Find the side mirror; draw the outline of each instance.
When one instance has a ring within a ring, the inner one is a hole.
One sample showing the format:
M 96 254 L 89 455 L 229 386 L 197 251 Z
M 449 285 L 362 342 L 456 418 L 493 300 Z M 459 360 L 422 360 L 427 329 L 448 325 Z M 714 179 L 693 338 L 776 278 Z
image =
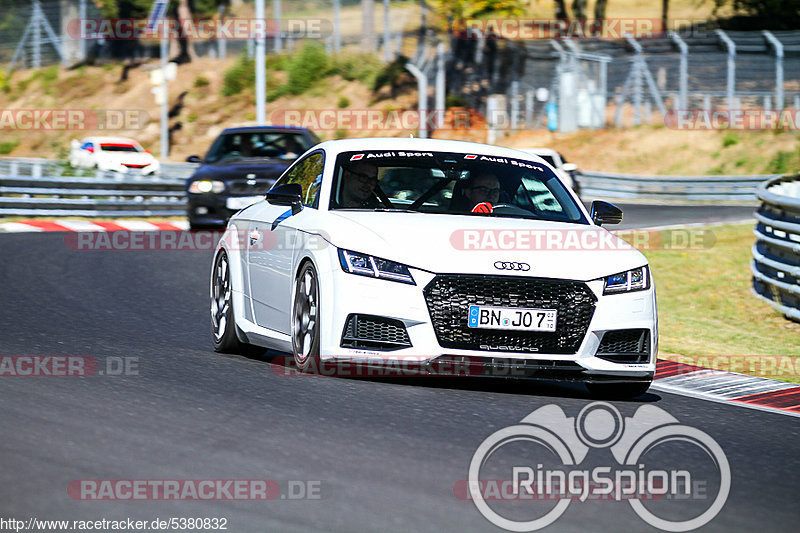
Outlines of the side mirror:
M 192 155 L 188 157 L 187 157 L 186 161 L 190 163 L 200 163 L 202 162 L 201 158 L 197 155 Z
M 300 184 L 296 183 L 291 183 L 274 187 L 266 193 L 266 199 L 270 204 L 282 206 L 291 206 L 293 216 L 302 210 L 302 188 Z
M 573 172 L 578 170 L 578 168 L 576 164 L 572 163 L 564 163 L 563 166 L 563 170 L 567 172 Z
M 593 222 L 599 226 L 605 224 L 617 224 L 621 222 L 623 218 L 623 212 L 613 204 L 603 201 L 596 200 L 592 202 L 590 214 Z

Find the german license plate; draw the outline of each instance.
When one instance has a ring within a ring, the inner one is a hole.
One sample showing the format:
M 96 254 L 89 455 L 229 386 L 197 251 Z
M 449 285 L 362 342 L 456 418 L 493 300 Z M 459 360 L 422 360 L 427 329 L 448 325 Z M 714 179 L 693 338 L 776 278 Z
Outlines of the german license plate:
M 233 210 L 240 210 L 250 206 L 251 205 L 262 200 L 265 196 L 249 196 L 245 197 L 231 197 L 226 199 L 226 208 Z
M 557 309 L 510 308 L 487 306 L 469 305 L 468 327 L 480 329 L 492 329 L 526 331 L 537 331 L 552 332 L 556 330 L 557 314 Z

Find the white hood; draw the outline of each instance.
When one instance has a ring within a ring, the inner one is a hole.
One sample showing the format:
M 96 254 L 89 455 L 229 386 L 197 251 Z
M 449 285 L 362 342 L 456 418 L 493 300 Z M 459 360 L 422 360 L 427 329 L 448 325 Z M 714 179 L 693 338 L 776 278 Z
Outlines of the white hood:
M 335 246 L 403 263 L 411 267 L 438 273 L 511 274 L 587 281 L 648 264 L 643 254 L 604 229 L 596 226 L 534 220 L 492 217 L 360 211 L 337 211 L 328 213 L 323 235 Z M 526 262 L 531 268 L 526 272 L 498 270 L 494 265 L 498 262 Z

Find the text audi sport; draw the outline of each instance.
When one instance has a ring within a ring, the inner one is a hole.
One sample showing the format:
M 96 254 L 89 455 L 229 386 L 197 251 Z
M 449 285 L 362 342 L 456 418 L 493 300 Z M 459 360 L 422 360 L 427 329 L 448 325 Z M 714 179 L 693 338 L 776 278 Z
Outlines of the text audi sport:
M 505 366 L 532 377 L 585 381 L 595 393 L 633 396 L 645 391 L 653 379 L 657 346 L 657 320 L 655 289 L 646 257 L 599 225 L 619 222 L 623 213 L 609 203 L 595 201 L 590 214 L 542 159 L 520 151 L 466 142 L 420 139 L 381 138 L 328 141 L 313 147 L 288 168 L 264 199 L 234 215 L 216 249 L 211 276 L 211 310 L 215 349 L 219 351 L 242 351 L 255 346 L 293 352 L 296 365 L 306 371 L 326 362 L 392 362 L 416 359 L 427 367 L 436 362 Z

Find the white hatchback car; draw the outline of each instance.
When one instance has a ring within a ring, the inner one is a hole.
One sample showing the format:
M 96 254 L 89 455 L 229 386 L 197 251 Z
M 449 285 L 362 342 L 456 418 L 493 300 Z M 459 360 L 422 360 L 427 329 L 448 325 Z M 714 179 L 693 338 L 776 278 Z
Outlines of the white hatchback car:
M 147 175 L 158 172 L 160 167 L 158 160 L 148 151 L 142 148 L 138 142 L 130 138 L 116 137 L 89 137 L 80 141 L 72 140 L 70 149 L 69 160 L 71 166 L 76 167 L 93 168 L 124 173 L 137 173 Z
M 565 183 L 577 193 L 580 194 L 580 185 L 576 178 L 578 167 L 573 163 L 568 163 L 564 157 L 558 151 L 548 148 L 527 148 L 521 150 L 540 157 L 552 167 Z
M 596 393 L 626 396 L 642 394 L 654 377 L 658 335 L 655 289 L 646 257 L 599 225 L 621 221 L 622 212 L 607 202 L 595 201 L 589 214 L 576 196 L 542 160 L 520 151 L 473 143 L 429 139 L 377 138 L 327 141 L 313 147 L 288 168 L 263 200 L 238 212 L 231 218 L 214 254 L 210 285 L 213 338 L 216 351 L 247 351 L 255 345 L 292 353 L 294 364 L 303 371 L 327 363 L 401 364 L 413 359 L 428 368 L 479 368 L 481 375 L 514 375 L 586 382 Z

